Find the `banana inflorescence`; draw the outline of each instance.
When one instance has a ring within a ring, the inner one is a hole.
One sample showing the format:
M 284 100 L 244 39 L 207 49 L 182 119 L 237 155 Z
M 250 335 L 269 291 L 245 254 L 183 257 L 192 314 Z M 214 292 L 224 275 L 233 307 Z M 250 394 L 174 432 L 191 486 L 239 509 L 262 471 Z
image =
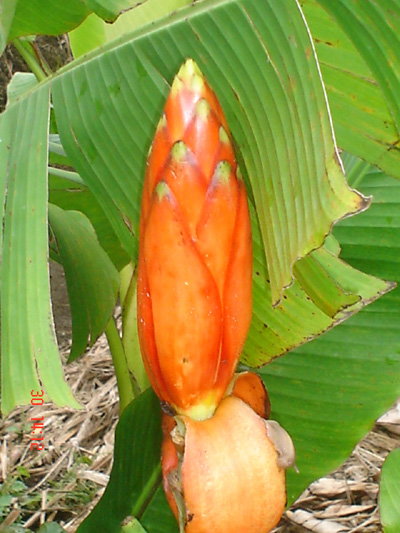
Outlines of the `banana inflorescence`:
M 226 119 L 216 96 L 192 59 L 184 63 L 174 80 L 148 156 L 141 208 L 138 277 L 138 321 L 139 337 L 144 363 L 154 390 L 161 400 L 164 412 L 162 462 L 165 491 L 169 502 L 180 523 L 181 531 L 188 533 L 268 532 L 278 521 L 284 509 L 286 498 L 284 469 L 294 462 L 294 450 L 287 433 L 275 422 L 266 421 L 270 410 L 269 399 L 260 378 L 252 373 L 234 375 L 252 317 L 252 250 L 251 227 L 245 185 L 240 175 Z

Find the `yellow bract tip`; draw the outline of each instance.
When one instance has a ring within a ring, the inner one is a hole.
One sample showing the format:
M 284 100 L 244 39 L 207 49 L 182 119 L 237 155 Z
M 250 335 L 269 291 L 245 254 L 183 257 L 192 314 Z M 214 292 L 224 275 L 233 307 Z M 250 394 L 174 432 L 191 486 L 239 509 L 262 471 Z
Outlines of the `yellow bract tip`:
M 178 92 L 184 87 L 188 88 L 194 92 L 201 92 L 204 86 L 204 79 L 203 75 L 201 71 L 193 59 L 189 58 L 181 67 L 174 80 L 172 84 L 171 91 L 172 95 L 174 95 Z

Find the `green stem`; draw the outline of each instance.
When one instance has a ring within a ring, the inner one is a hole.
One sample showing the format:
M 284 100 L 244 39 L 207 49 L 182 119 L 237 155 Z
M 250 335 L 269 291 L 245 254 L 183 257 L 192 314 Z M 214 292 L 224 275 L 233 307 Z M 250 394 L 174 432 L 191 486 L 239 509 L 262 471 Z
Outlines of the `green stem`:
M 62 146 L 62 145 L 56 142 L 49 140 L 49 151 L 63 157 L 67 157 L 65 151 Z M 49 139 L 51 139 L 51 136 L 49 136 Z
M 114 318 L 111 318 L 105 330 L 111 353 L 117 379 L 117 383 L 120 400 L 120 416 L 124 410 L 140 391 L 135 389 L 135 383 L 131 380 L 123 346 Z
M 54 167 L 48 167 L 48 173 L 57 177 L 59 177 L 81 185 L 86 186 L 84 182 L 78 173 L 61 169 Z
M 136 301 L 137 283 L 137 272 L 132 262 L 120 272 L 120 298 L 122 309 L 122 324 L 123 334 L 122 341 L 124 348 L 128 367 L 138 387 L 142 392 L 150 386 L 150 384 L 143 362 L 141 354 L 138 336 L 137 319 L 137 305 Z
M 14 39 L 13 44 L 36 77 L 39 82 L 44 81 L 47 77 L 46 73 L 43 70 L 38 60 L 29 43 L 27 43 L 19 39 Z

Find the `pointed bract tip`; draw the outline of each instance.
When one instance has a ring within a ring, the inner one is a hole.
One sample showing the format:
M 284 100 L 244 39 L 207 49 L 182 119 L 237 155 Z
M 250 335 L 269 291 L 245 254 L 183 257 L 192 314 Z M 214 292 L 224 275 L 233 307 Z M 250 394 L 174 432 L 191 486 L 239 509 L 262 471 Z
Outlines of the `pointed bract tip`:
M 158 201 L 162 201 L 165 197 L 170 197 L 171 193 L 171 191 L 168 185 L 165 181 L 159 181 L 155 189 L 155 193 L 157 196 Z
M 188 58 L 183 64 L 180 69 L 177 75 L 181 79 L 185 82 L 189 82 L 195 76 L 203 78 L 202 72 L 196 63 L 192 58 Z
M 189 58 L 181 67 L 179 71 L 175 77 L 171 89 L 171 93 L 173 96 L 180 91 L 183 87 L 187 87 L 192 91 L 197 93 L 202 91 L 205 83 L 203 75 L 201 71 L 197 65 L 194 60 Z
M 184 87 L 184 83 L 178 74 L 174 79 L 171 88 L 170 95 L 171 97 L 175 97 Z
M 214 172 L 213 180 L 215 180 L 221 183 L 228 183 L 231 175 L 232 168 L 229 162 L 224 160 L 225 161 L 220 161 L 217 165 Z
M 211 107 L 207 100 L 203 99 L 200 99 L 196 104 L 194 114 L 195 112 L 195 115 L 203 120 L 207 120 L 211 112 Z
M 163 113 L 157 125 L 156 131 L 158 132 L 159 131 L 165 128 L 167 124 L 167 121 L 165 113 Z
M 228 135 L 224 127 L 222 126 L 220 126 L 219 133 L 219 139 L 221 143 L 226 144 L 230 143 L 230 140 Z
M 186 145 L 183 141 L 177 141 L 173 146 L 171 150 L 171 157 L 173 161 L 178 162 L 182 162 L 186 157 L 188 149 Z

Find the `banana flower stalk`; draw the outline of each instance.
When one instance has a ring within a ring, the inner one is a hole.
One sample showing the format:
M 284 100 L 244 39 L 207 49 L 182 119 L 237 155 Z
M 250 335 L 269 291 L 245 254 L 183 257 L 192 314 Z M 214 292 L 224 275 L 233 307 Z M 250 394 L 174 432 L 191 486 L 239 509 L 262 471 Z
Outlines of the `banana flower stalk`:
M 252 312 L 252 238 L 245 185 L 240 176 L 226 120 L 218 100 L 194 61 L 189 59 L 181 68 L 174 80 L 148 156 L 142 200 L 138 273 L 138 320 L 139 338 L 145 366 L 153 388 L 167 410 L 201 420 L 212 416 L 232 378 L 248 331 Z

